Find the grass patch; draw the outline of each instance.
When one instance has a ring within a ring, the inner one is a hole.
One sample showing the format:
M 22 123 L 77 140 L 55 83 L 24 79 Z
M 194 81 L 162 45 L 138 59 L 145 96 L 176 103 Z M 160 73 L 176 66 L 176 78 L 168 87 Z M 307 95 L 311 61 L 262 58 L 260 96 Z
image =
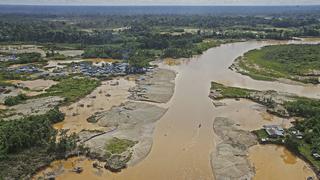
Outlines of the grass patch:
M 260 129 L 260 130 L 253 131 L 259 139 L 264 139 L 268 138 L 268 135 L 264 129 Z
M 303 143 L 299 145 L 298 149 L 300 154 L 304 157 L 309 161 L 312 162 L 310 163 L 318 169 L 316 170 L 320 170 L 320 161 L 313 158 L 311 150 L 312 150 L 312 149 L 311 145 L 310 145 L 306 143 Z
M 115 137 L 106 143 L 105 147 L 106 151 L 112 154 L 120 154 L 124 152 L 129 148 L 133 147 L 133 146 L 138 142 L 125 139 L 120 139 Z
M 213 89 L 219 91 L 223 96 L 223 98 L 248 98 L 248 97 L 253 90 L 246 89 L 242 88 L 232 87 L 228 87 L 221 84 L 215 82 L 211 82 L 211 89 Z
M 69 103 L 77 101 L 80 98 L 90 93 L 97 87 L 100 85 L 100 81 L 94 79 L 88 78 L 73 78 L 69 78 L 60 80 L 58 84 L 51 86 L 48 90 L 47 88 L 46 93 L 39 95 L 40 97 L 47 96 L 57 96 L 64 97 L 65 99 L 65 103 Z
M 250 70 L 250 72 L 244 72 L 240 71 L 239 73 L 243 75 L 245 75 L 251 77 L 253 79 L 263 81 L 274 81 L 277 79 L 267 76 L 266 76 L 259 74 L 256 73 L 255 70 Z
M 0 72 L 0 84 L 4 86 L 10 85 L 8 86 L 12 86 L 14 85 L 6 81 L 13 80 L 30 80 L 32 79 L 31 74 L 27 73 L 17 73 L 13 71 L 14 72 L 2 71 L 4 72 Z
M 210 39 L 206 39 L 208 40 L 205 40 L 199 43 L 195 44 L 192 50 L 193 50 L 193 54 L 201 54 L 205 51 L 211 48 L 216 47 L 224 43 L 223 41 L 219 41 Z

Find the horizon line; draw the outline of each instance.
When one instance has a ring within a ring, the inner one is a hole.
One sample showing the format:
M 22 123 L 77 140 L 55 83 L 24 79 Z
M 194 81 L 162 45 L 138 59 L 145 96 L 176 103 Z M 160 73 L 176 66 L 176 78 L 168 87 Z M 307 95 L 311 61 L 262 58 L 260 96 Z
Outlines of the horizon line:
M 320 2 L 319 4 L 18 4 L 14 3 L 10 4 L 4 4 L 0 3 L 0 6 L 89 6 L 87 7 L 94 6 L 103 6 L 107 7 L 124 6 L 130 6 L 134 7 L 141 6 L 182 6 L 189 7 L 187 6 L 194 7 L 205 7 L 203 6 L 214 7 L 224 6 L 235 7 L 253 6 L 257 7 L 262 6 L 260 7 L 275 6 L 320 6 Z

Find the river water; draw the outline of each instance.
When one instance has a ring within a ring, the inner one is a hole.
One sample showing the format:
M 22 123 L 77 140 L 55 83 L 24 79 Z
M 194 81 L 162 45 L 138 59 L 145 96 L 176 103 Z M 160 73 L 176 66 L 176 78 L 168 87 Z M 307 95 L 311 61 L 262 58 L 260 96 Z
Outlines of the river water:
M 240 110 L 247 106 L 252 107 L 257 105 L 250 102 L 241 102 L 237 105 L 232 106 L 228 106 L 223 110 L 215 109 L 211 101 L 208 97 L 210 89 L 210 82 L 214 81 L 222 83 L 226 85 L 250 88 L 260 90 L 275 90 L 293 93 L 309 97 L 320 97 L 320 86 L 308 86 L 292 85 L 275 82 L 257 81 L 229 70 L 228 67 L 232 64 L 233 60 L 247 51 L 267 45 L 280 43 L 276 41 L 250 41 L 238 43 L 228 44 L 215 48 L 210 49 L 200 56 L 184 60 L 177 66 L 160 65 L 163 67 L 173 69 L 178 72 L 176 80 L 175 92 L 169 103 L 169 109 L 165 115 L 158 121 L 154 134 L 154 138 L 152 150 L 146 159 L 132 167 L 123 170 L 119 173 L 112 173 L 105 171 L 97 175 L 91 167 L 90 161 L 82 164 L 84 168 L 88 172 L 78 175 L 71 173 L 66 173 L 56 179 L 138 179 L 195 179 L 199 180 L 204 179 L 214 179 L 210 161 L 210 155 L 214 149 L 215 143 L 215 136 L 213 130 L 213 121 L 215 117 L 223 115 L 228 116 L 229 113 L 232 118 L 242 117 L 241 125 L 245 129 L 253 129 L 261 127 L 263 121 L 265 122 L 272 121 L 273 117 L 266 117 L 265 112 L 259 112 L 253 108 L 252 110 Z M 296 170 L 291 173 L 304 173 L 304 170 Z M 279 175 L 278 179 L 286 179 L 286 177 Z M 253 120 L 256 120 L 260 122 L 255 124 Z M 251 114 L 256 111 L 256 115 Z
M 272 180 L 281 179 L 300 180 L 304 180 L 308 178 L 306 177 L 313 176 L 314 178 L 314 174 L 302 160 L 298 158 L 293 154 L 289 151 L 283 147 L 272 145 L 258 145 L 250 148 L 249 152 L 250 152 L 249 158 L 254 165 L 256 173 L 255 180 L 260 180 L 265 179 Z

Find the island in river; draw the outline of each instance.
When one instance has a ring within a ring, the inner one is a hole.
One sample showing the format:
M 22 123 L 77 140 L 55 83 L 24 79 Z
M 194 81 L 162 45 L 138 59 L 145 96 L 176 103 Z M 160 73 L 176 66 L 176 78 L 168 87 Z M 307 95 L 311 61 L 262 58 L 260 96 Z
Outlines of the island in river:
M 247 52 L 242 56 L 238 58 L 235 62 L 230 68 L 233 69 L 242 74 L 250 76 L 252 78 L 259 80 L 268 80 L 272 81 L 276 80 L 280 80 L 284 81 L 285 79 L 299 82 L 308 83 L 319 84 L 320 66 L 319 61 L 320 53 L 320 46 L 317 44 L 288 44 L 286 45 L 275 45 L 267 46 Z

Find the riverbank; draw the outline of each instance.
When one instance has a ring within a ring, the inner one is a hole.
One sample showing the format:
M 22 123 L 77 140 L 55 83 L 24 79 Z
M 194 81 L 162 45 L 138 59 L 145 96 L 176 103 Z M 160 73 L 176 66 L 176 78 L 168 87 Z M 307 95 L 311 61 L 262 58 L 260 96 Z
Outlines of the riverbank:
M 101 127 L 107 127 L 114 130 L 113 132 L 100 135 L 89 140 L 84 143 L 84 146 L 90 148 L 89 155 L 94 159 L 98 159 L 105 162 L 109 169 L 116 171 L 120 171 L 124 167 L 128 165 L 133 165 L 145 158 L 150 151 L 152 146 L 152 138 L 155 125 L 155 122 L 161 118 L 166 111 L 166 109 L 145 103 L 135 102 L 127 102 L 119 106 L 111 108 L 110 110 L 97 113 L 90 117 L 90 121 L 96 123 Z M 109 153 L 108 148 L 108 143 L 112 138 L 116 138 L 129 140 L 136 143 L 130 148 L 125 149 L 120 155 L 122 160 L 113 160 L 111 159 L 114 153 L 112 153 L 106 157 L 105 155 Z M 114 164 L 124 164 L 119 167 Z
M 223 106 L 215 107 L 213 109 L 215 115 L 214 117 L 219 119 L 223 119 L 226 123 L 220 123 L 228 126 L 223 128 L 229 130 L 223 132 L 229 132 L 232 138 L 228 140 L 223 142 L 215 132 L 214 142 L 218 142 L 215 145 L 211 155 L 212 170 L 215 175 L 218 170 L 218 173 L 225 173 L 224 176 L 241 175 L 243 171 L 247 174 L 253 173 L 253 178 L 255 173 L 255 169 L 250 160 L 250 151 L 251 147 L 255 147 L 255 145 L 249 146 L 253 144 L 241 141 L 242 137 L 245 137 L 240 134 L 251 134 L 256 140 L 256 138 L 251 132 L 251 131 L 259 129 L 264 125 L 281 124 L 287 128 L 291 127 L 290 119 L 280 118 L 268 113 L 266 107 L 246 99 L 241 99 L 237 101 L 233 99 L 224 99 L 218 101 L 223 104 Z M 224 158 L 221 158 L 219 164 L 229 165 L 227 166 L 217 166 L 217 167 L 213 165 L 214 161 L 213 159 L 217 159 L 219 156 Z M 237 149 L 233 147 L 248 147 L 249 148 L 240 149 L 238 148 L 238 151 L 231 151 L 230 149 Z M 279 175 L 279 177 L 284 179 L 287 177 Z M 225 139 L 228 139 L 229 135 L 226 135 Z M 286 166 L 285 166 L 280 167 L 285 170 Z M 293 164 L 291 166 L 295 166 L 299 164 Z M 255 139 L 254 144 L 258 143 Z M 220 144 L 224 145 L 220 148 Z M 239 161 L 235 161 L 235 159 L 239 159 Z M 266 114 L 269 116 L 266 119 Z M 229 147 L 229 152 L 227 148 L 224 147 Z M 242 170 L 245 168 L 247 171 Z M 312 172 L 310 168 L 308 170 Z
M 216 144 L 216 148 L 215 152 L 211 156 L 211 162 L 213 169 L 214 175 L 216 180 L 229 179 L 251 179 L 254 175 L 254 170 L 247 159 L 248 149 L 257 143 L 255 136 L 248 131 L 242 130 L 236 125 L 235 121 L 230 119 L 221 117 L 217 117 L 214 121 L 213 126 L 214 131 L 220 140 L 220 142 Z
M 241 98 L 248 99 L 255 102 L 265 106 L 268 113 L 271 113 L 279 117 L 290 118 L 295 120 L 295 124 L 293 125 L 297 125 L 298 121 L 296 121 L 296 118 L 292 118 L 294 109 L 294 105 L 299 98 L 292 94 L 282 93 L 278 93 L 274 91 L 259 91 L 247 89 L 233 87 L 229 87 L 213 82 L 209 97 L 210 96 L 213 100 L 220 100 L 226 98 L 238 99 Z M 306 143 L 299 141 L 296 148 L 290 141 L 295 141 L 296 137 L 290 133 L 298 130 L 294 128 L 296 127 L 285 128 L 283 122 L 278 124 L 274 124 L 271 126 L 281 126 L 285 129 L 285 133 L 286 139 L 284 136 L 274 137 L 268 136 L 266 133 L 266 137 L 259 136 L 262 133 L 255 133 L 257 137 L 261 143 L 271 143 L 280 144 L 285 146 L 294 153 L 295 153 L 310 165 L 316 174 L 318 173 L 318 168 L 316 163 L 314 159 L 309 159 L 312 153 L 301 151 L 305 149 Z M 258 128 L 259 130 L 264 132 L 264 129 L 260 129 L 263 127 Z M 303 103 L 298 103 L 302 106 L 303 106 Z M 299 139 L 305 139 L 303 137 Z M 253 130 L 258 130 L 256 129 L 250 129 Z
M 131 92 L 131 96 L 128 98 L 135 101 L 144 101 L 158 103 L 164 103 L 168 102 L 171 98 L 173 94 L 174 90 L 174 84 L 173 80 L 174 80 L 176 75 L 173 71 L 165 69 L 156 69 L 152 71 L 154 72 L 148 72 L 144 75 L 141 75 L 136 81 L 137 85 L 129 90 Z
M 64 129 L 70 127 L 72 132 L 77 132 L 80 139 L 79 143 L 87 149 L 87 157 L 93 160 L 99 160 L 100 165 L 112 171 L 119 171 L 123 168 L 137 164 L 147 156 L 151 149 L 152 145 L 152 138 L 155 124 L 164 114 L 167 110 L 166 108 L 158 107 L 156 103 L 145 103 L 138 98 L 137 101 L 126 99 L 131 95 L 136 95 L 141 92 L 141 85 L 143 85 L 144 92 L 148 94 L 148 100 L 155 102 L 160 102 L 165 103 L 169 101 L 174 91 L 174 83 L 175 73 L 171 71 L 163 69 L 156 69 L 146 75 L 137 76 L 137 84 L 134 89 L 132 83 L 135 83 L 124 79 L 114 80 L 107 82 L 103 82 L 102 85 L 86 97 L 75 103 L 63 108 L 67 113 L 66 122 L 59 123 L 54 127 Z M 50 174 L 58 178 L 67 176 L 71 177 L 77 173 L 63 171 L 64 167 L 57 168 L 57 163 L 60 167 L 62 163 L 53 162 L 48 168 L 37 173 L 35 177 L 46 176 Z M 132 142 L 119 151 L 114 149 L 126 142 Z M 72 167 L 77 167 L 80 163 L 75 163 Z M 94 100 L 98 100 L 98 103 L 89 103 Z M 84 169 L 84 171 L 89 171 L 89 169 Z

